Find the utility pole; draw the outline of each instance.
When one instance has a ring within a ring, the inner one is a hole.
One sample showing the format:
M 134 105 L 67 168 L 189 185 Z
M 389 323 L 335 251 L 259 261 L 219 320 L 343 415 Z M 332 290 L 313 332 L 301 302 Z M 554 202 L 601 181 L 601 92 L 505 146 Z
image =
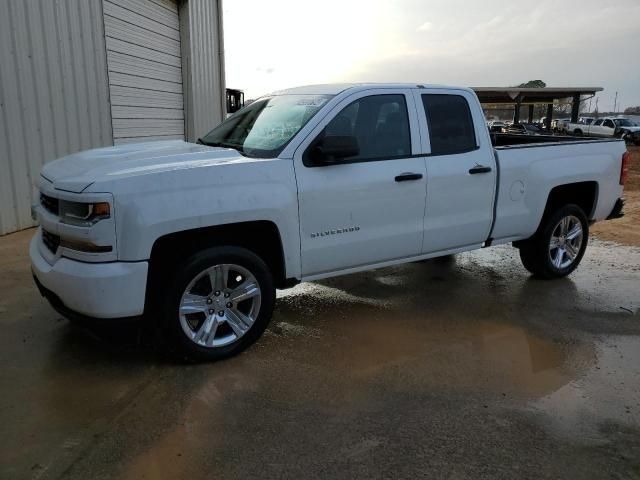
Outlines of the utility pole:
M 617 101 L 618 93 L 616 90 L 615 94 L 614 107 L 613 111 L 615 112 L 613 113 L 617 113 Z

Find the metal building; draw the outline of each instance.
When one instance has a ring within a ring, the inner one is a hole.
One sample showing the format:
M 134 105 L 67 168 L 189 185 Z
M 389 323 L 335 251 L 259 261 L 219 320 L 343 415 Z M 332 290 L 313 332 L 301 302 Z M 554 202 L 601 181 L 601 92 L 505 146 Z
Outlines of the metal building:
M 129 142 L 166 139 L 185 139 L 193 141 L 224 119 L 225 97 L 221 0 L 0 0 L 0 235 L 32 226 L 30 212 L 33 184 L 44 162 L 81 150 Z

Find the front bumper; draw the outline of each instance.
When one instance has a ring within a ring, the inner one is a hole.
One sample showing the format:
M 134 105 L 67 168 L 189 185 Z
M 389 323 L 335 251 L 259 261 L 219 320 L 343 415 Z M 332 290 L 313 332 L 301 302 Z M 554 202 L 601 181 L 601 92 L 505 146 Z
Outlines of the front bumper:
M 61 257 L 51 265 L 43 257 L 38 247 L 39 235 L 36 234 L 30 244 L 30 253 L 32 270 L 40 290 L 55 308 L 66 317 L 65 310 L 82 316 L 104 319 L 141 316 L 144 311 L 148 266 L 146 261 L 136 262 L 85 263 Z

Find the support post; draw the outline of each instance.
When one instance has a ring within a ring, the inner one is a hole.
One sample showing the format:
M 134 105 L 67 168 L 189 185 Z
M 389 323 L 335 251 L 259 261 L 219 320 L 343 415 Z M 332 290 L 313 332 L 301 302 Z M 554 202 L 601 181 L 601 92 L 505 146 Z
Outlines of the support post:
M 574 94 L 572 103 L 571 118 L 571 122 L 575 124 L 578 120 L 580 103 L 580 94 L 578 93 Z
M 533 123 L 534 111 L 534 106 L 535 105 L 531 104 L 528 109 L 528 123 Z
M 520 114 L 521 100 L 522 99 L 518 98 L 515 105 L 514 112 L 513 120 L 513 124 L 519 124 L 520 122 Z
M 547 110 L 545 122 L 545 128 L 549 131 L 551 131 L 551 125 L 553 113 L 553 104 L 551 103 L 547 105 Z
M 180 36 L 180 44 L 182 60 L 183 91 L 185 136 L 187 141 L 194 142 L 226 118 L 226 99 L 224 53 L 222 22 L 222 0 L 189 0 L 179 2 Z

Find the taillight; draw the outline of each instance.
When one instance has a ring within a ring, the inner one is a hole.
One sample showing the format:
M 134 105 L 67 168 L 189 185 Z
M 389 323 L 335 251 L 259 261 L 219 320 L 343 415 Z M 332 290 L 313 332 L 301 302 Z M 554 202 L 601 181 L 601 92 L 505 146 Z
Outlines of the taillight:
M 627 151 L 623 154 L 622 159 L 620 177 L 620 185 L 624 185 L 628 176 L 629 164 L 631 157 L 631 153 Z

